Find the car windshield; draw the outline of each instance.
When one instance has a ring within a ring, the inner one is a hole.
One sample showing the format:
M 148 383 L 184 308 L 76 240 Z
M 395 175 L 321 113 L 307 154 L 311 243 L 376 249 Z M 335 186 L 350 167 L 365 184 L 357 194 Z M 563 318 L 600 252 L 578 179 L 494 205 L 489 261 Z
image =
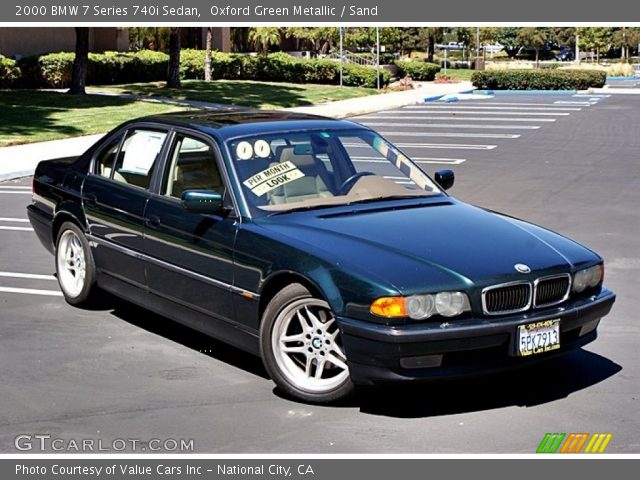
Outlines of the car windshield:
M 441 193 L 435 183 L 414 163 L 387 141 L 372 131 L 361 129 L 343 130 L 318 130 L 258 135 L 228 140 L 228 147 L 247 202 L 254 215 L 267 215 L 282 212 L 364 202 L 430 196 Z

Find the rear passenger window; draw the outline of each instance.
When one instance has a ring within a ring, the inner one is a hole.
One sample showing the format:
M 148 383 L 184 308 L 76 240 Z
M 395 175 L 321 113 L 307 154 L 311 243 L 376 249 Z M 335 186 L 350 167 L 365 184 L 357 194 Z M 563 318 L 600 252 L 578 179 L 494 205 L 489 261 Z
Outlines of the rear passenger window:
M 95 162 L 95 167 L 94 172 L 98 175 L 108 178 L 111 178 L 111 173 L 112 173 L 116 155 L 122 139 L 122 135 L 120 135 L 111 141 L 97 156 Z
M 116 160 L 115 166 L 113 174 L 113 179 L 119 182 L 133 185 L 141 188 L 148 189 L 153 172 L 168 132 L 143 129 L 134 129 L 127 132 L 126 137 Z
M 163 194 L 170 197 L 181 198 L 183 191 L 191 189 L 214 190 L 224 194 L 224 188 L 220 173 L 216 163 L 214 153 L 210 145 L 198 139 L 184 135 L 178 134 L 170 154 L 170 160 L 163 190 Z

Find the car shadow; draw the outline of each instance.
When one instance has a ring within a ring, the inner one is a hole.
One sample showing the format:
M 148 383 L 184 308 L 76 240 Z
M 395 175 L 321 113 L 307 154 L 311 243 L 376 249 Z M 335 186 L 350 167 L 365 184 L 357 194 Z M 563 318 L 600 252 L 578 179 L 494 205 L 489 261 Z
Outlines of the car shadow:
M 165 317 L 106 293 L 99 303 L 104 306 L 110 305 L 103 310 L 110 310 L 112 315 L 130 324 L 196 351 L 201 354 L 228 364 L 236 368 L 244 370 L 252 374 L 265 379 L 269 378 L 260 358 L 230 345 L 215 339 Z M 91 307 L 99 310 L 97 305 Z
M 599 383 L 621 371 L 623 367 L 607 358 L 582 348 L 534 364 L 513 370 L 474 377 L 430 380 L 426 382 L 362 388 L 358 388 L 356 395 L 328 408 L 357 408 L 364 414 L 401 418 L 421 418 L 483 411 L 513 406 L 530 407 L 552 402 Z M 260 359 L 237 348 L 105 292 L 99 303 L 91 306 L 90 310 L 106 310 L 119 319 L 196 351 L 201 354 L 228 364 L 265 379 L 269 378 Z M 275 386 L 273 393 L 284 400 L 304 403 L 293 399 Z
M 530 407 L 555 401 L 601 382 L 621 371 L 621 366 L 605 357 L 583 349 L 579 349 L 535 364 L 506 372 L 483 375 L 478 377 L 443 380 L 435 380 L 418 384 L 361 389 L 352 402 L 362 413 L 399 418 L 411 418 L 439 416 L 482 411 L 513 406 Z

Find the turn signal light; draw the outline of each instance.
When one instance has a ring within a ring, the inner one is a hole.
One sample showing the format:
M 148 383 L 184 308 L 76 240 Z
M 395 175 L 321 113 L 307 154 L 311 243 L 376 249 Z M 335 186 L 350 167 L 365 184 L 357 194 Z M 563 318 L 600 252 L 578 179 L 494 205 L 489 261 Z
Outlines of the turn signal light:
M 371 304 L 370 309 L 371 313 L 380 316 L 389 318 L 396 317 L 407 317 L 406 303 L 404 297 L 382 297 L 377 299 Z

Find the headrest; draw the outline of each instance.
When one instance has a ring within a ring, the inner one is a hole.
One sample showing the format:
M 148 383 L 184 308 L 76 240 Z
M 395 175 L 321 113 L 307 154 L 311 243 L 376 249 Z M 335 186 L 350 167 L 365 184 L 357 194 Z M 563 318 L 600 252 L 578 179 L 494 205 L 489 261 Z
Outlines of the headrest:
M 280 154 L 278 160 L 281 163 L 289 161 L 298 167 L 303 167 L 312 166 L 316 165 L 316 160 L 313 155 L 307 153 L 299 154 L 295 152 L 295 147 L 291 146 L 292 147 L 281 147 Z

